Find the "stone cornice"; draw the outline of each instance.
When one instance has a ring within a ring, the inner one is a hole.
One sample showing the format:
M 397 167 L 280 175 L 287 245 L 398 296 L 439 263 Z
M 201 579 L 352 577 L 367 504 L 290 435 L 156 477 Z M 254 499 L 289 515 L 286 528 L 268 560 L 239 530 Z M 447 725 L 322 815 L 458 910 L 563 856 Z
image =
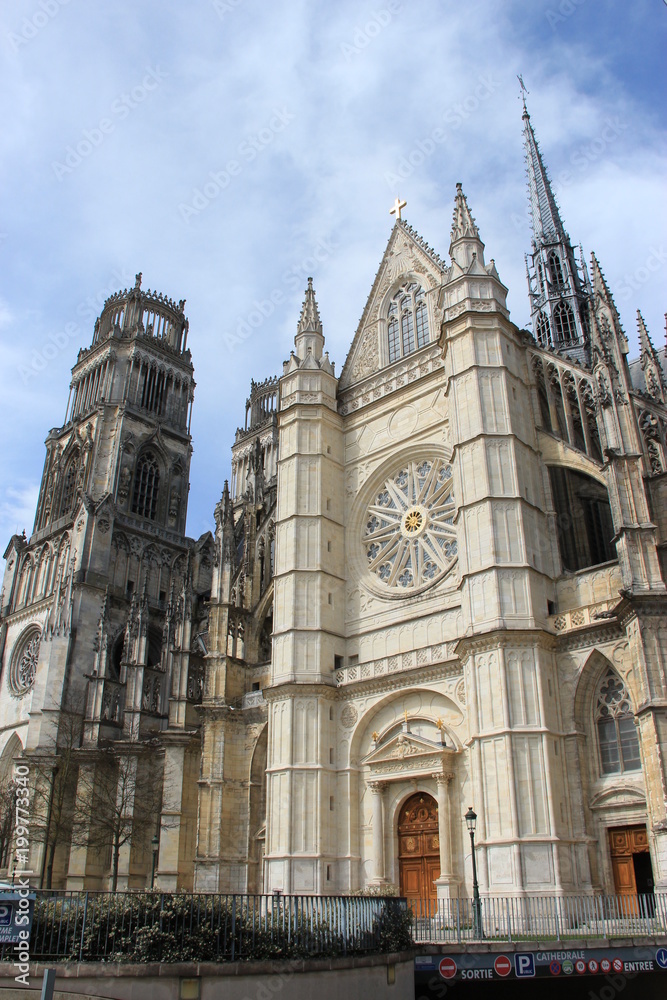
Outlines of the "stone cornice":
M 290 682 L 279 683 L 270 687 L 265 688 L 263 692 L 265 701 L 269 702 L 278 701 L 283 701 L 295 697 L 308 695 L 313 696 L 324 697 L 330 700 L 336 700 L 336 689 L 333 685 L 329 685 L 321 683 L 300 683 Z
M 557 648 L 559 652 L 564 652 L 597 645 L 601 643 L 612 641 L 619 638 L 625 637 L 625 630 L 619 621 L 612 623 L 607 622 L 597 625 L 590 625 L 575 632 L 559 637 Z
M 354 700 L 362 695 L 366 695 L 398 690 L 405 688 L 411 688 L 420 683 L 426 683 L 452 677 L 458 676 L 462 674 L 461 662 L 457 659 L 433 665 L 422 666 L 381 676 L 349 683 L 337 689 L 337 700 L 345 701 Z
M 639 593 L 631 594 L 623 591 L 621 600 L 614 610 L 619 621 L 625 629 L 631 620 L 644 616 L 649 617 L 667 617 L 667 595 L 656 593 Z
M 460 639 L 456 646 L 456 652 L 462 663 L 465 663 L 471 654 L 488 651 L 494 649 L 521 646 L 533 646 L 537 644 L 551 651 L 557 648 L 558 639 L 550 633 L 539 629 L 522 630 L 496 629 L 490 632 L 477 635 L 466 636 Z

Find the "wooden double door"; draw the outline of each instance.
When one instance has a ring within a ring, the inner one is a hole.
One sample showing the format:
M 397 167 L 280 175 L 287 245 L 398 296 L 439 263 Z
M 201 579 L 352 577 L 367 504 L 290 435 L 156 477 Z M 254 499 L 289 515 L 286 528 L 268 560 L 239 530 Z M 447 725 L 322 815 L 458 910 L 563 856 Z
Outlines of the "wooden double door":
M 437 895 L 435 881 L 440 876 L 440 865 L 438 823 L 438 806 L 434 798 L 425 792 L 417 792 L 405 802 L 399 814 L 398 828 L 400 886 L 400 895 L 415 899 L 435 899 Z
M 620 895 L 653 894 L 653 877 L 646 826 L 639 826 L 610 828 L 609 833 L 610 853 L 616 894 Z

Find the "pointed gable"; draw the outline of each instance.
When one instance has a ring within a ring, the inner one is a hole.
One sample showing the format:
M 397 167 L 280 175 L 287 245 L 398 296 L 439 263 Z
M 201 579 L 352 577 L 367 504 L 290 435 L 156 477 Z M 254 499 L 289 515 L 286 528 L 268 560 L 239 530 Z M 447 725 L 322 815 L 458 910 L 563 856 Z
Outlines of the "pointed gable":
M 413 282 L 421 287 L 426 295 L 429 320 L 430 343 L 436 343 L 441 316 L 441 310 L 437 301 L 437 291 L 447 276 L 447 268 L 444 262 L 403 219 L 395 223 L 341 374 L 339 386 L 344 389 L 374 374 L 390 363 L 381 341 L 386 334 L 386 314 L 392 292 L 397 291 L 406 282 Z

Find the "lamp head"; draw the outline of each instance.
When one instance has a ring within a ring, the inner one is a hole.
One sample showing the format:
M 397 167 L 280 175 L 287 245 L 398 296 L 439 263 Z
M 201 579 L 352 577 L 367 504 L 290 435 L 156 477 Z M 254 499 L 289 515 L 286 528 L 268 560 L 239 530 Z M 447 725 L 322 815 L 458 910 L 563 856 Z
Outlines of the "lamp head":
M 470 806 L 464 818 L 469 832 L 474 833 L 476 825 L 477 815 L 472 808 L 472 806 Z

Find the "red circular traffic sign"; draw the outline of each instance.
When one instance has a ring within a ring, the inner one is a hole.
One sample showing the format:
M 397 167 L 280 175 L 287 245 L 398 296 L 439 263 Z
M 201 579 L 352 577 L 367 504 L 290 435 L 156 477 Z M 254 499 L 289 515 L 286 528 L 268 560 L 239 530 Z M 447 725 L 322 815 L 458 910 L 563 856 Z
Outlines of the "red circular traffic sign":
M 612 966 L 614 971 L 618 973 L 622 972 L 624 967 L 623 962 L 620 958 L 614 958 L 612 962 Z
M 597 973 L 599 968 L 599 962 L 595 959 L 590 959 L 588 962 L 588 969 L 590 973 Z
M 445 979 L 451 979 L 456 975 L 457 967 L 455 960 L 449 957 L 444 957 L 439 964 L 439 971 L 441 976 Z
M 609 972 L 611 968 L 611 963 L 608 958 L 603 958 L 600 962 L 600 967 L 602 972 L 605 973 Z
M 502 977 L 506 977 L 510 973 L 512 966 L 509 958 L 504 955 L 500 955 L 495 959 L 494 966 L 495 972 Z

